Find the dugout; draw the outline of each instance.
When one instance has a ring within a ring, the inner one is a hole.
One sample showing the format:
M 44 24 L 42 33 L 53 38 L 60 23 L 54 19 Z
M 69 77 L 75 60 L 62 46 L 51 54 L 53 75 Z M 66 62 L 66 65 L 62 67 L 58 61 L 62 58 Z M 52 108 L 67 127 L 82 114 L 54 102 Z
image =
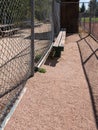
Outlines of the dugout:
M 60 24 L 61 28 L 66 28 L 68 34 L 69 33 L 78 33 L 78 26 L 79 12 L 79 0 L 61 0 L 60 11 L 61 9 L 60 13 L 61 12 L 60 18 L 61 16 L 60 20 Z

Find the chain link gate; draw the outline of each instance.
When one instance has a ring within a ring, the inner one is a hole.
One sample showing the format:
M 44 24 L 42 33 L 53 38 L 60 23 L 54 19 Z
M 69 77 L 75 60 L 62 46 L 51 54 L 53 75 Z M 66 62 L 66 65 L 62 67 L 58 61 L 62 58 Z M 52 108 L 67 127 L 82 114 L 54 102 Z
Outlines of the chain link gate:
M 0 0 L 0 126 L 4 118 L 9 111 L 11 106 L 12 106 L 15 101 L 15 100 L 23 88 L 27 79 L 31 76 L 33 75 L 33 61 L 34 57 L 33 52 L 34 54 L 33 41 L 34 37 L 31 42 L 31 33 L 31 31 L 33 35 L 33 21 L 32 22 L 31 19 L 33 20 L 33 16 L 31 18 L 31 9 L 33 14 L 33 11 L 33 0 Z M 32 28 L 32 32 L 31 30 Z

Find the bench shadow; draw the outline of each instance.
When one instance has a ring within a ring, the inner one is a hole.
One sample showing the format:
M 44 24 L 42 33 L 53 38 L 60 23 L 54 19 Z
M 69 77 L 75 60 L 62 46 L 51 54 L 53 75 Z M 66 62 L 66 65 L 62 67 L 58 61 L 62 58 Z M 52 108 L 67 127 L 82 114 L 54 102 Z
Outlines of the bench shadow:
M 45 65 L 53 67 L 55 67 L 57 63 L 59 63 L 58 59 L 60 58 L 58 57 L 54 57 L 52 58 L 49 56 L 46 61 L 45 64 Z
M 92 104 L 93 112 L 94 112 L 94 116 L 96 124 L 97 130 L 98 128 L 98 54 L 97 56 L 98 52 L 97 54 L 98 50 L 98 44 L 92 37 L 88 35 L 89 36 L 85 37 L 78 41 L 77 42 L 78 47 L 81 59 L 81 63 L 83 68 L 84 73 L 88 86 L 91 100 Z M 90 44 L 91 41 L 90 40 L 91 37 L 92 41 L 93 39 L 95 44 Z M 89 41 L 87 40 L 89 37 Z M 84 48 L 86 48 L 86 52 L 85 50 Z
M 67 37 L 73 35 L 75 33 L 67 33 L 66 35 Z

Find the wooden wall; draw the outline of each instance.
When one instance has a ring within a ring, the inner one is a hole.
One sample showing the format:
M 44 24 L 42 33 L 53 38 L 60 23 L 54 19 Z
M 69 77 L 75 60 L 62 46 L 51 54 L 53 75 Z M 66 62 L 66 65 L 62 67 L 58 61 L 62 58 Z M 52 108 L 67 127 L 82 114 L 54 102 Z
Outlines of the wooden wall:
M 60 17 L 61 28 L 66 28 L 67 32 L 70 33 L 77 33 L 78 31 L 78 25 L 79 11 L 79 4 L 77 3 L 67 3 L 67 2 L 77 2 L 80 0 L 61 0 L 62 2 L 66 2 L 66 3 L 63 3 L 61 5 L 61 17 L 60 15 L 61 19 Z

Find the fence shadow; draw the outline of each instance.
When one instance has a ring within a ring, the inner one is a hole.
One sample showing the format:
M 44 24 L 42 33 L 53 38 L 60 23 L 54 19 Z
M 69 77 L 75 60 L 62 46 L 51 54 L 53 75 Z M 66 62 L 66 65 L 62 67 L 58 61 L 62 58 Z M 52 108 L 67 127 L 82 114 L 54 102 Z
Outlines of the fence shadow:
M 43 32 L 35 33 L 35 39 L 38 40 L 49 40 L 51 32 L 50 31 L 48 32 Z M 31 34 L 30 36 L 24 38 L 27 39 L 31 39 Z
M 88 35 L 87 37 L 80 39 L 82 40 L 77 41 L 77 44 L 79 49 L 81 60 L 81 61 L 83 68 L 84 72 L 88 85 L 91 99 L 92 103 L 92 105 L 94 113 L 95 120 L 97 128 L 98 128 L 98 44 L 92 37 Z
M 51 32 L 50 31 L 48 32 L 43 32 L 35 33 L 35 39 L 42 40 L 48 40 L 50 36 Z

